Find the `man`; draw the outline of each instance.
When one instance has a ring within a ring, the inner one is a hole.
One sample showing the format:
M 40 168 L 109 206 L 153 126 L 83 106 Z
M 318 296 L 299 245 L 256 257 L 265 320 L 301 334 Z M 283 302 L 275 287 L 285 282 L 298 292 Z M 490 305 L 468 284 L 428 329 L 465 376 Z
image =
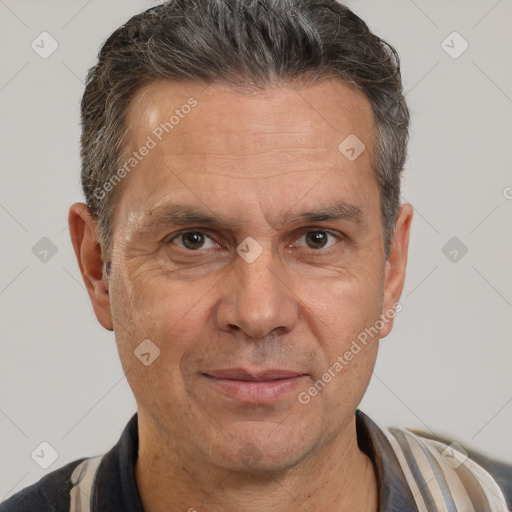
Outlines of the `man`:
M 121 361 L 139 407 L 116 445 L 107 455 L 73 461 L 0 505 L 0 511 L 271 511 L 362 511 L 507 510 L 512 504 L 512 467 L 457 448 L 444 441 L 402 429 L 381 429 L 357 408 L 368 385 L 376 359 L 379 339 L 390 333 L 404 283 L 412 208 L 399 202 L 401 173 L 405 158 L 409 116 L 403 95 L 397 54 L 348 9 L 332 0 L 174 0 L 132 18 L 106 41 L 88 77 L 82 104 L 82 182 L 87 202 L 72 205 L 68 220 L 74 249 L 98 322 L 114 332 Z

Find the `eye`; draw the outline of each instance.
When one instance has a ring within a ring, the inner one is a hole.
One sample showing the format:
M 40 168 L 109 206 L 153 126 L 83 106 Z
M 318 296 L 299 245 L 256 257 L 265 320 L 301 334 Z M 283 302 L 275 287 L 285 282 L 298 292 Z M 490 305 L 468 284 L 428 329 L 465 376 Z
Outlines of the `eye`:
M 218 246 L 208 235 L 203 232 L 199 231 L 187 231 L 179 234 L 170 240 L 169 239 L 169 243 L 175 243 L 177 246 L 190 251 L 195 251 L 201 249 L 206 249 Z M 205 242 L 210 242 L 211 245 L 205 247 Z
M 305 247 L 316 250 L 321 249 L 327 249 L 336 244 L 340 237 L 328 231 L 322 230 L 312 230 L 303 234 L 298 240 L 304 239 L 306 245 L 299 244 L 300 246 Z M 331 240 L 328 240 L 330 236 Z

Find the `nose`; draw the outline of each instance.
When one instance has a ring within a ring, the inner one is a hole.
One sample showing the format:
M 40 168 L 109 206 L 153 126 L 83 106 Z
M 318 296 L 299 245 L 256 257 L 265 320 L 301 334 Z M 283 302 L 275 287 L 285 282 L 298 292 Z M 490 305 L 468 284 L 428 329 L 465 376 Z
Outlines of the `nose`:
M 285 270 L 279 261 L 273 261 L 273 256 L 270 248 L 264 248 L 263 252 L 250 264 L 241 257 L 237 257 L 231 270 L 225 278 L 223 294 L 216 311 L 218 327 L 225 332 L 243 331 L 249 338 L 262 338 L 270 334 L 284 334 L 292 331 L 297 323 L 299 314 L 299 306 L 298 301 L 286 280 Z

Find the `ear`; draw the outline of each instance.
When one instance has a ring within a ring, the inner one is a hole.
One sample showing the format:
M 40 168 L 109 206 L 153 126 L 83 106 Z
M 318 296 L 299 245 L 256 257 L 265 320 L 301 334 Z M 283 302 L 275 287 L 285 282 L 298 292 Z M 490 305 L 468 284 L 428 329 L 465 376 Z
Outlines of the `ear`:
M 75 203 L 70 208 L 68 220 L 71 239 L 80 270 L 96 316 L 100 324 L 106 329 L 112 331 L 113 326 L 108 288 L 108 281 L 103 260 L 101 247 L 98 242 L 96 222 L 91 216 L 85 203 Z
M 385 319 L 384 325 L 380 332 L 380 339 L 386 336 L 392 331 L 394 314 L 392 317 L 389 312 L 393 310 L 393 305 L 399 301 L 404 285 L 406 270 L 411 222 L 413 215 L 413 207 L 409 204 L 403 204 L 400 207 L 396 222 L 390 249 L 390 256 L 386 262 L 384 296 L 382 313 Z

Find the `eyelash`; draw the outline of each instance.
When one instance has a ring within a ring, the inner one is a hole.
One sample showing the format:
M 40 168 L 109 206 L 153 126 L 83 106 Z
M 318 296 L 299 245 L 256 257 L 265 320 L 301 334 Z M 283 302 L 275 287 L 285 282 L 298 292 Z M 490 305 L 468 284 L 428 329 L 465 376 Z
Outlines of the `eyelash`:
M 343 234 L 334 232 L 326 229 L 316 228 L 308 228 L 307 230 L 303 231 L 298 239 L 302 238 L 304 236 L 309 233 L 314 232 L 320 232 L 325 233 L 335 238 L 340 241 L 344 238 Z M 170 244 L 175 240 L 186 234 L 193 233 L 199 233 L 203 235 L 207 238 L 215 243 L 213 239 L 207 232 L 200 230 L 187 230 L 179 233 L 175 235 L 166 242 Z M 328 252 L 336 243 L 326 248 L 313 249 L 306 247 L 301 248 L 312 251 L 315 253 L 323 252 L 324 253 Z M 189 253 L 197 253 L 201 254 L 204 251 L 209 249 L 198 249 L 194 250 L 188 249 L 184 247 L 179 248 Z

